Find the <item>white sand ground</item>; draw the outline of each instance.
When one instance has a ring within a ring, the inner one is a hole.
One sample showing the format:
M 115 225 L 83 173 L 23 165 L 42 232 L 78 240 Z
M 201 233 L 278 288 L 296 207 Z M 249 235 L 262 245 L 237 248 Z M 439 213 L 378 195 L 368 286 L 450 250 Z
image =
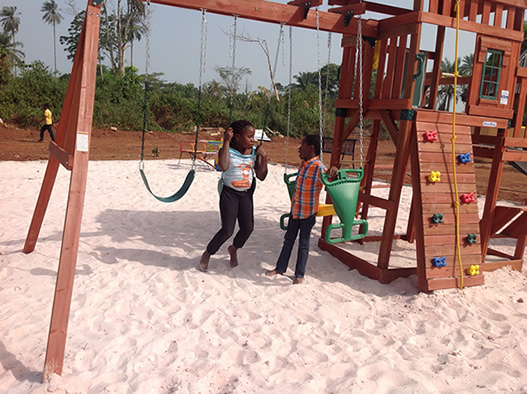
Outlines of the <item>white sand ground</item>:
M 288 277 L 267 278 L 262 273 L 273 267 L 282 245 L 283 233 L 278 226 L 278 217 L 289 210 L 287 192 L 282 180 L 283 167 L 272 165 L 268 180 L 259 184 L 255 197 L 255 230 L 246 247 L 239 251 L 240 266 L 232 270 L 228 263 L 227 243 L 211 261 L 208 274 L 196 269 L 202 251 L 219 226 L 216 185 L 218 173 L 199 166 L 194 184 L 182 201 L 163 205 L 148 195 L 141 182 L 136 162 L 118 161 L 90 163 L 87 189 L 63 374 L 41 383 L 70 174 L 61 168 L 35 251 L 28 255 L 21 253 L 47 162 L 0 162 L 0 392 L 5 393 L 371 393 L 527 393 L 527 274 L 505 269 L 486 274 L 485 286 L 418 294 L 415 277 L 399 279 L 386 286 L 361 276 L 315 246 L 320 232 L 320 219 L 315 227 L 305 283 L 294 287 Z M 145 163 L 153 189 L 166 196 L 179 187 L 190 166 L 189 162 L 161 161 Z M 413 248 L 398 242 L 394 244 L 394 264 L 411 264 L 414 256 Z M 382 211 L 372 211 L 370 222 L 371 232 L 382 222 Z M 403 232 L 410 195 L 406 190 L 399 230 Z M 375 257 L 375 245 L 363 248 L 362 255 Z M 511 251 L 514 244 L 502 240 L 500 248 Z

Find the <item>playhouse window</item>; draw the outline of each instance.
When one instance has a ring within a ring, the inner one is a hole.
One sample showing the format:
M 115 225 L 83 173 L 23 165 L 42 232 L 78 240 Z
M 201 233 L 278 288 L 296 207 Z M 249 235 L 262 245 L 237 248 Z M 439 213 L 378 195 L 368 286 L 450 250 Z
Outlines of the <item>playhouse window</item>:
M 495 100 L 497 99 L 499 83 L 500 74 L 503 57 L 503 52 L 497 50 L 489 49 L 486 53 L 485 62 L 483 68 L 483 72 L 479 98 Z

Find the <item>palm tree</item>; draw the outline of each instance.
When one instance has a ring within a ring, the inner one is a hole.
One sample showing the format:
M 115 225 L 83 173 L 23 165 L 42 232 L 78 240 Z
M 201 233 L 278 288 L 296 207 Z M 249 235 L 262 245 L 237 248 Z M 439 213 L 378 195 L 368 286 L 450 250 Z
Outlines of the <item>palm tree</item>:
M 54 70 L 56 75 L 57 71 L 56 52 L 56 24 L 60 24 L 63 18 L 63 17 L 59 12 L 60 10 L 55 0 L 49 0 L 44 2 L 42 6 L 41 10 L 44 14 L 42 19 L 47 23 L 52 25 L 53 27 L 54 54 Z
M 15 39 L 15 33 L 18 31 L 20 23 L 20 12 L 16 12 L 17 8 L 16 6 L 4 6 L 0 12 L 0 23 L 2 24 L 4 31 L 11 35 L 13 47 L 13 50 L 16 50 L 17 43 Z M 14 63 L 14 73 L 16 77 L 16 63 Z
M 10 64 L 14 64 L 19 63 L 23 61 L 25 54 L 20 50 L 16 47 L 23 47 L 23 44 L 19 42 L 12 43 L 11 39 L 7 33 L 3 32 L 0 35 L 0 56 L 4 56 L 1 51 L 5 51 L 5 56 Z
M 456 90 L 456 97 L 454 97 L 454 89 L 453 85 L 442 85 L 438 92 L 438 110 L 449 111 L 452 100 L 455 99 L 457 102 L 461 93 L 459 90 Z M 443 59 L 441 65 L 441 72 L 449 74 L 453 74 L 455 70 L 455 63 L 451 62 L 447 59 Z M 460 63 L 460 58 L 457 58 L 458 66 Z M 458 69 L 459 72 L 459 66 Z

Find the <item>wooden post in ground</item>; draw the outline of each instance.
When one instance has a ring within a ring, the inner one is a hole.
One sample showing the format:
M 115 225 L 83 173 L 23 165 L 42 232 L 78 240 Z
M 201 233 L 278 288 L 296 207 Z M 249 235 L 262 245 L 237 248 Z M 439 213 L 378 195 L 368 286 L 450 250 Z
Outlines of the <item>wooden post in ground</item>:
M 47 380 L 50 374 L 55 373 L 60 375 L 62 371 L 70 308 L 79 241 L 87 175 L 89 152 L 92 124 L 100 17 L 100 6 L 93 6 L 96 2 L 90 1 L 86 10 L 86 15 L 80 39 L 70 82 L 74 86 L 69 90 L 71 102 L 67 116 L 64 134 L 63 146 L 56 146 L 52 149 L 59 155 L 63 151 L 66 163 L 72 170 L 59 264 L 43 376 L 43 380 Z M 51 191 L 55 177 L 50 175 L 42 189 L 46 192 Z M 74 160 L 69 159 L 68 148 L 72 148 Z M 38 236 L 38 231 L 36 233 L 30 231 L 28 238 Z M 54 157 L 49 159 L 54 163 L 59 163 Z M 50 171 L 54 170 L 56 175 L 56 170 L 53 166 Z M 32 248 L 28 244 L 28 251 Z M 40 226 L 37 220 L 36 225 Z

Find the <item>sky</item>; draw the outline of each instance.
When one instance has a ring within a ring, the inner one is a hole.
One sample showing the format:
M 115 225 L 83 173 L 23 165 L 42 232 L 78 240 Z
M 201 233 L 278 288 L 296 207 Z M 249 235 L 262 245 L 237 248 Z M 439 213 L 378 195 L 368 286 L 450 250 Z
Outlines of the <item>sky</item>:
M 199 76 L 201 28 L 201 12 L 156 4 L 152 3 L 150 51 L 150 61 L 149 72 L 162 73 L 161 79 L 170 82 L 198 84 Z M 26 64 L 40 59 L 53 71 L 53 36 L 52 27 L 43 21 L 41 9 L 44 0 L 0 0 L 0 6 L 16 6 L 21 21 L 16 40 L 22 43 Z M 300 72 L 312 72 L 329 62 L 341 64 L 342 51 L 340 46 L 341 34 L 331 34 L 331 45 L 328 45 L 328 33 L 305 29 L 293 28 L 293 77 Z M 232 63 L 231 51 L 232 43 L 227 33 L 233 26 L 233 17 L 223 16 L 207 13 L 207 29 L 206 66 L 202 82 L 220 79 L 216 69 L 220 67 L 231 67 Z M 271 87 L 271 83 L 266 56 L 258 44 L 238 40 L 236 44 L 235 66 L 249 68 L 251 72 L 243 83 L 243 89 L 256 90 L 258 86 Z M 281 25 L 238 19 L 237 33 L 267 41 L 272 62 L 274 63 Z M 70 73 L 72 65 L 63 47 L 58 41 L 59 36 L 68 34 L 68 28 L 75 14 L 65 0 L 56 0 L 64 19 L 57 27 L 57 70 L 62 73 Z M 275 80 L 286 86 L 289 82 L 289 26 L 284 28 L 284 49 L 280 51 Z M 134 45 L 133 65 L 143 74 L 145 70 L 146 37 Z M 462 35 L 461 40 L 460 56 L 473 52 L 474 38 Z M 388 0 L 381 3 L 411 8 L 412 0 Z M 434 39 L 426 40 L 426 32 L 420 46 L 426 50 L 433 50 Z M 86 9 L 87 0 L 75 0 L 74 4 L 77 12 Z M 454 59 L 453 45 L 446 45 L 445 58 Z M 424 32 L 429 31 L 432 37 L 434 28 L 425 28 Z M 130 54 L 128 50 L 126 64 L 130 64 Z M 288 0 L 275 0 L 275 2 L 285 4 Z M 109 8 L 116 0 L 108 0 Z M 321 6 L 321 11 L 326 11 L 328 6 Z M 367 13 L 366 18 L 376 17 Z

